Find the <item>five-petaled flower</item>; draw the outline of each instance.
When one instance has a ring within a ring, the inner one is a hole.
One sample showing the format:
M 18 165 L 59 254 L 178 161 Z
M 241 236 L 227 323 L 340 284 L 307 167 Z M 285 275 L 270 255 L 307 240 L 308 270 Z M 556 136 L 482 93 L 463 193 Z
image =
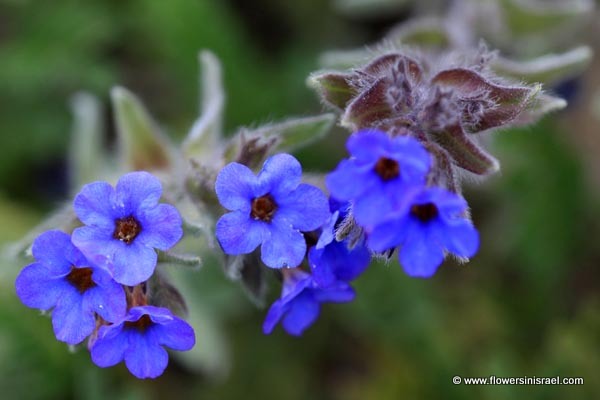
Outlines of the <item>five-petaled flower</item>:
M 431 157 L 424 147 L 414 138 L 406 136 L 389 137 L 384 131 L 369 129 L 365 129 L 352 134 L 347 142 L 347 148 L 352 157 L 341 162 L 334 171 L 326 177 L 326 183 L 332 197 L 341 201 L 353 201 L 353 215 L 358 224 L 369 230 L 384 219 L 387 215 L 395 210 L 397 204 L 404 199 L 407 188 L 424 185 L 431 163 Z
M 382 252 L 400 245 L 399 261 L 409 276 L 426 278 L 431 277 L 443 261 L 446 251 L 454 254 L 459 257 L 466 258 L 473 256 L 479 248 L 479 233 L 465 215 L 467 208 L 467 203 L 461 196 L 437 187 L 419 189 L 408 197 L 409 201 L 405 207 L 399 207 L 396 213 L 380 224 L 376 226 L 368 236 L 367 244 L 373 251 Z
M 34 241 L 32 251 L 36 261 L 23 269 L 16 279 L 15 285 L 17 295 L 26 306 L 43 310 L 52 310 L 52 321 L 55 334 L 58 340 L 71 344 L 78 344 L 94 331 L 96 324 L 95 314 L 100 315 L 104 320 L 113 322 L 121 319 L 126 314 L 126 298 L 122 286 L 112 280 L 108 272 L 92 265 L 80 251 L 74 247 L 68 234 L 57 230 L 44 232 Z
M 264 334 L 270 334 L 281 319 L 284 330 L 292 335 L 299 336 L 316 321 L 320 312 L 320 304 L 326 302 L 341 303 L 353 301 L 355 293 L 351 286 L 342 281 L 338 281 L 325 288 L 320 287 L 314 280 L 311 275 L 299 269 L 285 269 L 284 278 L 281 298 L 275 301 L 270 308 L 263 324 L 263 330 Z
M 180 351 L 190 350 L 195 345 L 195 335 L 193 329 L 188 323 L 174 315 L 167 309 L 152 306 L 139 306 L 130 308 L 126 317 L 119 322 L 111 325 L 100 327 L 97 337 L 91 345 L 91 356 L 94 363 L 101 367 L 109 367 L 117 364 L 124 360 L 127 367 L 132 374 L 141 379 L 157 377 L 163 373 L 168 363 L 168 354 L 164 347 Z
M 231 211 L 220 218 L 216 226 L 216 236 L 224 252 L 231 255 L 246 254 L 251 252 L 261 245 L 261 259 L 270 268 L 295 267 L 301 263 L 306 252 L 306 242 L 301 232 L 316 230 L 327 220 L 329 213 L 327 198 L 320 189 L 311 185 L 300 183 L 302 171 L 299 162 L 289 154 L 278 154 L 266 160 L 257 177 L 250 169 L 240 163 L 230 163 L 221 170 L 216 180 L 215 188 L 220 203 L 227 209 Z
M 170 205 L 158 203 L 162 193 L 162 186 L 158 179 L 147 172 L 131 172 L 120 178 L 115 189 L 108 182 L 96 182 L 85 185 L 74 201 L 74 208 L 78 218 L 86 225 L 74 230 L 71 240 L 88 258 L 98 265 L 107 267 L 116 281 L 122 284 L 132 286 L 147 280 L 152 274 L 157 263 L 157 254 L 155 250 L 168 250 L 178 242 L 183 235 L 181 218 L 176 208 Z

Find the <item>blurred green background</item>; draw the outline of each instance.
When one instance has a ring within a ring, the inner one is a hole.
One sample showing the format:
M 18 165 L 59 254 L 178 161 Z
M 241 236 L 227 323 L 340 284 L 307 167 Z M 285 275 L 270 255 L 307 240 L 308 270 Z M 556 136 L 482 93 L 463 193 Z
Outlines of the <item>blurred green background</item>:
M 466 267 L 447 262 L 432 280 L 408 279 L 397 264 L 373 264 L 356 285 L 358 298 L 350 305 L 325 305 L 319 322 L 300 339 L 287 336 L 280 330 L 271 336 L 262 336 L 261 325 L 266 310 L 256 309 L 236 284 L 225 279 L 219 267 L 209 262 L 200 272 L 174 272 L 193 307 L 198 346 L 192 354 L 174 357 L 165 375 L 154 381 L 136 381 L 122 365 L 104 370 L 94 367 L 85 348 L 70 349 L 53 339 L 50 320 L 21 305 L 14 293 L 13 280 L 22 265 L 0 260 L 0 398 L 5 399 L 144 399 L 148 398 L 253 399 L 507 399 L 600 399 L 600 207 L 598 186 L 600 166 L 595 150 L 600 148 L 599 121 L 592 116 L 589 88 L 598 85 L 598 60 L 579 82 L 580 88 L 569 109 L 530 128 L 501 132 L 491 148 L 503 164 L 502 173 L 481 185 L 467 187 L 466 194 L 482 236 L 481 252 Z M 222 60 L 227 97 L 226 124 L 229 131 L 240 125 L 254 126 L 290 115 L 309 115 L 322 110 L 315 95 L 305 87 L 305 77 L 316 68 L 319 52 L 333 48 L 353 48 L 377 39 L 394 23 L 410 15 L 410 8 L 387 12 L 385 17 L 340 14 L 325 0 L 286 2 L 276 0 L 62 1 L 0 0 L 0 243 L 18 239 L 68 196 L 65 167 L 71 124 L 68 101 L 73 92 L 84 90 L 96 94 L 106 106 L 107 148 L 113 145 L 114 129 L 108 108 L 110 87 L 118 83 L 137 93 L 173 138 L 182 138 L 198 115 L 198 49 L 210 49 Z M 452 376 L 584 376 L 585 386 L 453 386 Z M 336 131 L 325 141 L 298 154 L 308 170 L 327 170 L 343 156 L 343 132 Z M 274 284 L 269 299 L 279 296 Z

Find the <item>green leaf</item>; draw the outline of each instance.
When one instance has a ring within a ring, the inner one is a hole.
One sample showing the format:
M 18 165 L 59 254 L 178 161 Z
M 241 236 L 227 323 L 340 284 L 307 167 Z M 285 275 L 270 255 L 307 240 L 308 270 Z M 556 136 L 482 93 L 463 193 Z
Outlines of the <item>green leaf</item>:
M 407 45 L 425 47 L 444 48 L 450 46 L 451 42 L 450 35 L 443 19 L 434 17 L 426 17 L 410 20 L 403 23 L 392 29 L 384 39 L 384 43 L 389 42 L 396 46 Z
M 161 263 L 186 267 L 195 269 L 199 269 L 203 264 L 202 260 L 199 256 L 193 255 L 184 254 L 180 254 L 169 251 L 158 251 L 158 263 Z
M 253 130 L 243 128 L 230 141 L 225 151 L 225 158 L 226 162 L 234 161 L 243 163 L 250 168 L 258 167 L 267 156 L 276 152 L 291 152 L 311 144 L 327 135 L 336 121 L 336 116 L 330 113 L 309 117 L 292 118 L 284 121 L 263 126 Z
M 515 61 L 504 58 L 497 58 L 492 63 L 492 68 L 498 75 L 518 79 L 525 80 L 529 82 L 540 82 L 548 85 L 552 85 L 562 80 L 568 79 L 578 75 L 589 65 L 593 55 L 592 50 L 587 46 L 581 46 L 563 53 L 557 54 L 549 54 L 527 61 Z
M 525 125 L 535 123 L 543 116 L 549 113 L 563 109 L 567 106 L 567 102 L 563 99 L 543 93 L 537 95 L 535 99 L 533 99 L 518 117 L 517 119 L 513 121 L 512 125 Z
M 104 166 L 104 156 L 102 149 L 102 136 L 104 131 L 102 109 L 100 102 L 96 97 L 88 93 L 81 92 L 74 95 L 70 103 L 74 119 L 71 140 L 69 167 L 70 188 L 74 193 L 85 184 L 98 179 Z
M 321 139 L 326 136 L 334 125 L 336 118 L 335 114 L 327 113 L 322 115 L 307 117 L 294 118 L 262 128 L 261 132 L 266 138 L 277 137 L 277 142 L 273 150 L 274 151 L 291 152 L 311 144 Z
M 343 109 L 346 105 L 357 93 L 355 89 L 350 84 L 351 75 L 332 72 L 313 73 L 309 78 L 307 82 L 309 86 L 317 91 L 324 102 L 340 109 Z
M 221 66 L 216 56 L 212 53 L 208 51 L 202 51 L 199 55 L 199 61 L 201 69 L 201 76 L 200 76 L 202 96 L 202 103 L 200 111 L 200 117 L 196 120 L 183 144 L 184 154 L 189 157 L 200 157 L 212 154 L 217 147 L 221 140 L 223 132 L 223 113 L 225 100 L 225 96 L 223 88 Z
M 172 165 L 171 146 L 168 140 L 162 133 L 143 105 L 133 93 L 122 87 L 114 87 L 111 91 L 111 98 L 114 109 L 121 161 L 122 165 L 127 170 L 143 170 L 164 169 Z

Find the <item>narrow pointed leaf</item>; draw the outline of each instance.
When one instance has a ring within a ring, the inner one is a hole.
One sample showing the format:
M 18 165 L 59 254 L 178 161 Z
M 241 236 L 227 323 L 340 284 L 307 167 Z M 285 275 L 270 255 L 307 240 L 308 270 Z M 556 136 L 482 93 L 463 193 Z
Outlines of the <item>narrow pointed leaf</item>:
M 499 162 L 477 145 L 464 131 L 459 125 L 449 127 L 443 131 L 432 133 L 431 135 L 435 142 L 439 144 L 444 150 L 446 150 L 456 165 L 466 170 L 478 175 L 489 175 L 499 170 Z
M 331 72 L 327 72 L 323 73 L 317 73 L 310 76 L 307 82 L 309 86 L 317 91 L 323 101 L 328 104 L 338 108 L 343 109 L 348 102 L 357 94 L 356 89 L 350 85 L 351 75 Z
M 141 170 L 164 169 L 171 165 L 170 144 L 168 140 L 162 133 L 143 105 L 135 95 L 123 87 L 114 87 L 111 92 L 111 97 L 115 115 L 121 161 L 125 170 Z
M 74 119 L 71 137 L 71 143 L 69 156 L 69 173 L 70 187 L 71 191 L 75 193 L 85 184 L 98 179 L 102 172 L 103 166 L 104 156 L 102 148 L 102 136 L 104 132 L 102 109 L 100 102 L 96 97 L 88 93 L 80 92 L 73 96 L 70 104 Z
M 214 151 L 222 137 L 223 131 L 223 113 L 225 101 L 225 96 L 223 88 L 221 66 L 216 56 L 212 53 L 208 51 L 202 51 L 199 55 L 199 61 L 201 69 L 201 80 L 202 103 L 200 111 L 200 117 L 196 120 L 183 144 L 184 153 L 189 157 L 201 157 Z
M 540 82 L 546 85 L 552 85 L 580 74 L 588 66 L 591 61 L 593 54 L 591 50 L 588 46 L 581 46 L 560 54 L 549 54 L 527 61 L 515 61 L 500 57 L 495 59 L 492 64 L 492 68 L 498 75 L 520 79 L 530 82 Z
M 260 133 L 264 135 L 267 139 L 276 137 L 277 141 L 272 151 L 285 152 L 292 152 L 320 140 L 330 132 L 336 121 L 336 115 L 329 113 L 320 115 L 308 117 L 293 118 L 282 122 L 271 125 L 263 129 L 260 129 Z
M 528 125 L 536 122 L 546 114 L 564 109 L 567 105 L 567 102 L 563 99 L 543 93 L 541 93 L 532 101 L 513 123 L 513 125 Z

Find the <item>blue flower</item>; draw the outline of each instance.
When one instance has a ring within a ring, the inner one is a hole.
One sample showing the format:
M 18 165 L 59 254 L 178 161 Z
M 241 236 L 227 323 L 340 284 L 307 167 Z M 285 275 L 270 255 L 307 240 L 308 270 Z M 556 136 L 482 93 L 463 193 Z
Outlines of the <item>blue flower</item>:
M 334 171 L 326 177 L 326 184 L 333 198 L 343 201 L 353 201 L 353 215 L 358 224 L 369 230 L 395 209 L 395 204 L 402 200 L 408 187 L 424 185 L 431 162 L 431 157 L 425 149 L 416 139 L 406 136 L 389 137 L 385 132 L 377 130 L 362 130 L 351 135 L 347 142 L 347 148 L 352 157 L 341 162 Z
M 125 175 L 119 179 L 116 189 L 106 182 L 96 182 L 85 185 L 74 201 L 74 208 L 78 217 L 86 226 L 75 229 L 72 236 L 73 243 L 94 263 L 108 268 L 117 282 L 131 287 L 148 279 L 154 271 L 157 261 L 156 249 L 165 251 L 176 244 L 183 235 L 181 218 L 176 208 L 170 205 L 158 203 L 162 193 L 162 188 L 158 179 L 146 172 L 134 172 Z
M 17 295 L 26 306 L 43 310 L 52 310 L 52 321 L 55 334 L 58 340 L 71 344 L 79 343 L 92 333 L 96 326 L 95 313 L 107 321 L 117 321 L 126 313 L 126 302 L 125 293 L 121 285 L 113 281 L 107 272 L 97 267 L 93 267 L 80 251 L 74 247 L 68 234 L 60 231 L 49 231 L 42 234 L 34 241 L 32 250 L 36 262 L 25 267 L 18 276 L 15 283 Z
M 467 205 L 466 201 L 460 196 L 443 189 L 435 187 L 425 188 L 416 192 L 411 196 L 407 207 L 400 209 L 396 214 L 374 228 L 368 236 L 367 244 L 372 250 L 380 252 L 400 246 L 399 260 L 407 274 L 411 276 L 427 278 L 432 276 L 443 261 L 446 251 L 462 258 L 472 257 L 477 252 L 479 245 L 479 236 L 477 230 L 465 216 Z
M 309 250 L 308 259 L 314 280 L 322 287 L 326 287 L 336 283 L 339 280 L 347 282 L 354 280 L 364 271 L 369 264 L 371 258 L 370 253 L 364 245 L 364 240 L 359 241 L 352 249 L 348 248 L 348 239 L 340 242 L 335 240 L 335 230 L 336 224 L 344 218 L 346 214 L 347 205 L 344 207 L 333 202 L 333 214 L 323 228 L 317 244 Z
M 117 364 L 124 360 L 127 367 L 132 374 L 141 379 L 158 377 L 163 373 L 168 363 L 168 354 L 164 347 L 180 351 L 190 350 L 195 345 L 195 335 L 193 329 L 188 323 L 172 314 L 168 309 L 151 306 L 138 306 L 130 309 L 126 317 L 118 323 L 100 327 L 98 334 L 90 349 L 92 361 L 100 367 L 109 367 Z
M 268 312 L 263 325 L 263 331 L 266 335 L 271 333 L 279 321 L 283 319 L 282 326 L 290 335 L 299 336 L 310 326 L 315 322 L 319 315 L 321 303 L 327 302 L 340 303 L 349 302 L 354 299 L 355 293 L 351 286 L 344 282 L 339 281 L 325 288 L 321 288 L 313 279 L 311 275 L 299 269 L 285 269 L 284 274 L 284 280 L 281 298 L 274 302 Z
M 261 260 L 270 268 L 295 267 L 301 263 L 306 253 L 306 243 L 301 231 L 311 231 L 320 227 L 329 217 L 327 198 L 319 188 L 309 185 L 300 183 L 302 171 L 299 162 L 289 154 L 278 154 L 267 159 L 257 177 L 250 169 L 240 163 L 230 163 L 221 170 L 216 180 L 215 188 L 220 203 L 227 209 L 233 211 L 222 216 L 216 224 L 216 236 L 224 252 L 231 255 L 248 254 L 261 245 Z

